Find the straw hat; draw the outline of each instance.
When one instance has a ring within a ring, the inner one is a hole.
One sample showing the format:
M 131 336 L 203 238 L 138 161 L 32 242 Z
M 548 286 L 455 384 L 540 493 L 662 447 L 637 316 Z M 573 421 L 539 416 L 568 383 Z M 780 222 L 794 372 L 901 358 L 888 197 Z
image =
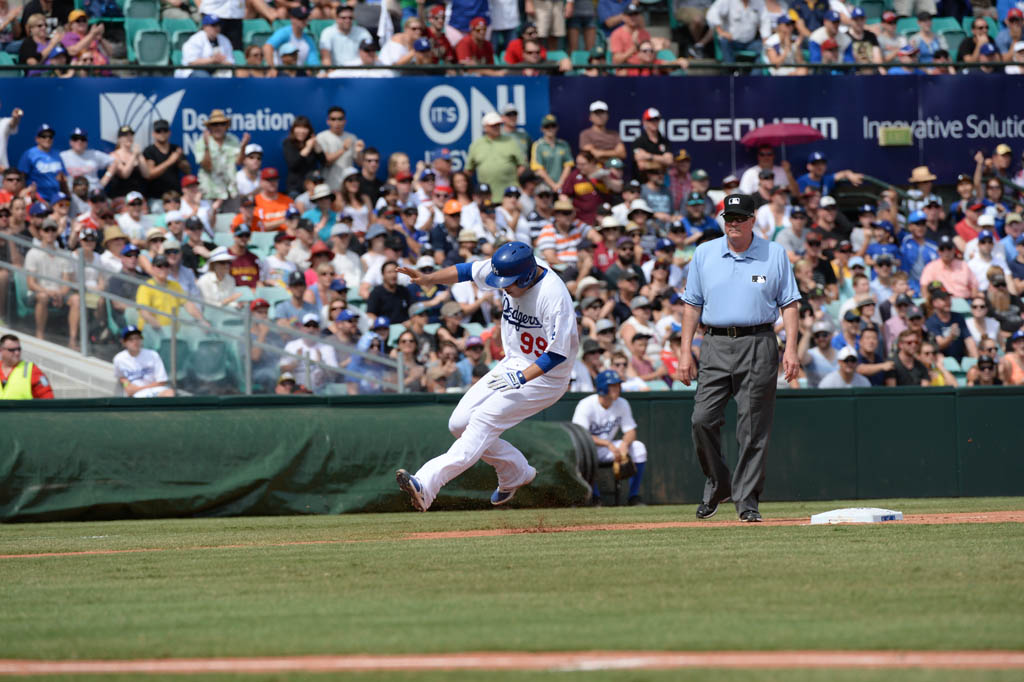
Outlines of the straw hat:
M 213 109 L 205 124 L 207 126 L 212 124 L 229 123 L 230 120 L 222 109 Z
M 918 166 L 913 169 L 909 182 L 912 183 L 929 182 L 934 181 L 938 178 L 933 174 L 931 172 L 927 166 Z

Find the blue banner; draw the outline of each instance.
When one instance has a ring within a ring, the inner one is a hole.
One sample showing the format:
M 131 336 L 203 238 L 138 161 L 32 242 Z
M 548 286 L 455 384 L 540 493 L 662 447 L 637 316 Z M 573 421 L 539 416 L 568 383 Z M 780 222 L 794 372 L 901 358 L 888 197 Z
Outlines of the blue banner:
M 804 174 L 807 155 L 815 149 L 826 153 L 832 171 L 852 169 L 904 186 L 914 165 L 928 165 L 943 185 L 953 183 L 957 173 L 974 173 L 974 153 L 980 149 L 990 156 L 998 143 L 1009 143 L 1018 159 L 1024 144 L 1024 79 L 980 73 L 954 76 L 868 76 L 625 78 L 560 78 L 551 80 L 551 103 L 561 125 L 559 134 L 576 149 L 579 132 L 589 125 L 588 103 L 603 99 L 610 108 L 609 128 L 616 129 L 628 145 L 642 131 L 640 117 L 646 107 L 656 107 L 662 115 L 662 132 L 669 138 L 673 152 L 686 148 L 693 160 L 693 168 L 705 168 L 716 186 L 726 174 L 741 172 L 756 162 L 755 151 L 739 143 L 744 134 L 766 123 L 800 122 L 818 129 L 826 139 L 816 143 L 788 147 L 785 152 L 796 176 Z M 879 129 L 888 126 L 912 126 L 913 145 L 908 147 L 879 147 Z
M 407 152 L 414 167 L 417 160 L 429 161 L 432 150 L 446 147 L 452 155 L 454 170 L 461 170 L 470 142 L 481 134 L 481 117 L 511 102 L 517 106 L 521 126 L 536 132 L 549 108 L 546 78 L 481 78 L 400 77 L 394 78 L 323 79 L 189 79 L 157 78 L 119 79 L 0 79 L 0 95 L 6 116 L 14 106 L 26 112 L 19 132 L 9 141 L 9 160 L 14 165 L 24 150 L 34 145 L 34 132 L 42 122 L 48 123 L 56 129 L 55 150 L 67 149 L 70 132 L 76 125 L 90 132 L 90 146 L 106 151 L 112 150 L 120 125 L 133 126 L 139 146 L 149 146 L 152 123 L 162 118 L 172 122 L 172 141 L 182 145 L 189 160 L 211 109 L 224 109 L 231 119 L 231 132 L 240 137 L 246 133 L 264 148 L 264 165 L 284 169 L 282 144 L 296 115 L 307 115 L 317 131 L 325 129 L 327 108 L 336 104 L 347 109 L 346 129 L 381 151 L 383 166 L 392 151 Z

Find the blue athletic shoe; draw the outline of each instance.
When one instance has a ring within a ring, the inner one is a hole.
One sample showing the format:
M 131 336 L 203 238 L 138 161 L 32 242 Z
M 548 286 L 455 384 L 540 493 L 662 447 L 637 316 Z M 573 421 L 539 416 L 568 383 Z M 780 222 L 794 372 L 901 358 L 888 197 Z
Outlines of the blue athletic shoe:
M 398 469 L 396 473 L 396 480 L 400 488 L 408 494 L 415 509 L 425 512 L 428 506 L 424 499 L 422 486 L 416 478 L 403 469 Z
M 536 471 L 535 470 L 533 476 L 528 480 L 519 486 L 509 489 L 497 488 L 491 496 L 490 500 L 492 505 L 497 506 L 504 504 L 511 500 L 515 493 L 519 488 L 529 484 L 533 481 L 536 475 Z

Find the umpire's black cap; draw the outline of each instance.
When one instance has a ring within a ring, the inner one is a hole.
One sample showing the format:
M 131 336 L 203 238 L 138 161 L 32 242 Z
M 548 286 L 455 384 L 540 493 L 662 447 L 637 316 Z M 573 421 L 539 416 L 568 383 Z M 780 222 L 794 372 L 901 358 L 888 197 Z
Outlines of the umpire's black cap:
M 738 193 L 728 195 L 725 199 L 722 215 L 733 214 L 737 214 L 749 217 L 754 216 L 756 209 L 756 205 L 754 199 L 749 195 Z

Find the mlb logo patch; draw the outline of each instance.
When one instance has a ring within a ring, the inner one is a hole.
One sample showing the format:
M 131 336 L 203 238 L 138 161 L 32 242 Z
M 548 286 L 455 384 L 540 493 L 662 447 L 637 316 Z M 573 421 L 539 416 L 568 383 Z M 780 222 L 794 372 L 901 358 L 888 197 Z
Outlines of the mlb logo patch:
M 765 284 L 767 280 L 765 275 L 752 275 L 752 282 L 756 284 Z
M 740 199 L 739 197 L 735 197 L 730 199 L 729 200 L 729 205 L 736 205 L 740 203 Z

